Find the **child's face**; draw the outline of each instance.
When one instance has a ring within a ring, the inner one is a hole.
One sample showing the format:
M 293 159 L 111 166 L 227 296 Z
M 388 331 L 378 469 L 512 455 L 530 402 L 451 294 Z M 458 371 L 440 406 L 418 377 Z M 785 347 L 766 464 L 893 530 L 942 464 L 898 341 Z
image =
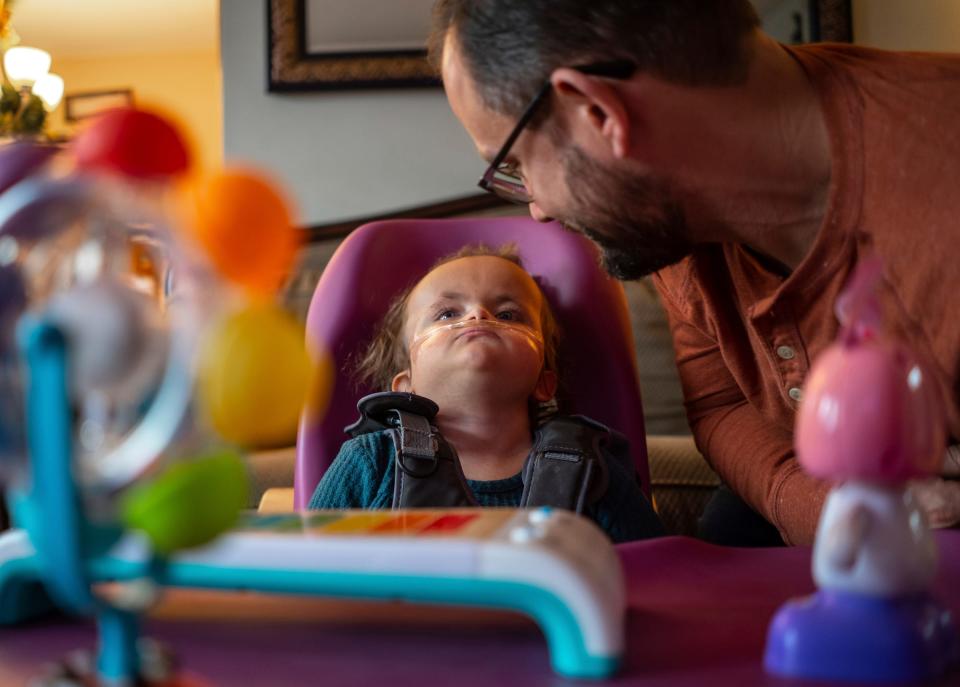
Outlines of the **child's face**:
M 410 368 L 395 376 L 392 387 L 398 391 L 411 391 L 438 401 L 461 395 L 492 394 L 505 400 L 548 400 L 556 390 L 555 374 L 543 371 L 542 294 L 530 275 L 518 265 L 497 256 L 475 256 L 457 259 L 437 267 L 418 283 L 408 298 L 403 336 L 410 355 Z

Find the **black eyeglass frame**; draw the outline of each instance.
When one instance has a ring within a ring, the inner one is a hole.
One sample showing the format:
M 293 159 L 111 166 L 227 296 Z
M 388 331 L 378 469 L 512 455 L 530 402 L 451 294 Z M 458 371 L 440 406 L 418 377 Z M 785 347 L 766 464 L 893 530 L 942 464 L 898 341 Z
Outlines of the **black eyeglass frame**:
M 548 78 L 544 83 L 524 110 L 513 129 L 485 171 L 478 183 L 479 187 L 509 201 L 521 204 L 528 204 L 533 200 L 525 190 L 525 185 L 518 178 L 519 183 L 509 185 L 524 190 L 523 195 L 511 193 L 505 184 L 498 185 L 497 175 L 511 176 L 498 171 L 500 166 L 506 158 L 516 140 L 532 119 L 552 89 L 552 81 Z M 637 67 L 635 63 L 624 60 L 579 65 L 570 67 L 584 74 L 617 79 L 626 79 L 633 75 Z

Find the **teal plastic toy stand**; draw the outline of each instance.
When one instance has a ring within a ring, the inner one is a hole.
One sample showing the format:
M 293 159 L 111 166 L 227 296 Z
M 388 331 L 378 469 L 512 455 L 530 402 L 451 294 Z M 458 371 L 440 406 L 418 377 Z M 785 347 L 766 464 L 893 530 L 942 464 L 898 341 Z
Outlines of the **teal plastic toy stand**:
M 49 610 L 50 606 L 30 575 L 37 575 L 56 605 L 70 613 L 96 616 L 100 638 L 97 666 L 99 675 L 107 680 L 119 680 L 140 674 L 136 647 L 139 618 L 134 614 L 111 606 L 93 596 L 87 569 L 92 552 L 101 551 L 119 538 L 121 530 L 110 527 L 96 527 L 85 519 L 73 474 L 71 414 L 67 391 L 67 344 L 61 331 L 44 322 L 24 317 L 18 329 L 19 344 L 28 370 L 26 390 L 27 444 L 30 457 L 29 483 L 21 491 L 13 490 L 11 496 L 15 522 L 22 525 L 33 545 L 34 553 L 4 561 L 0 571 L 0 598 L 5 591 L 15 599 L 6 622 L 14 621 Z

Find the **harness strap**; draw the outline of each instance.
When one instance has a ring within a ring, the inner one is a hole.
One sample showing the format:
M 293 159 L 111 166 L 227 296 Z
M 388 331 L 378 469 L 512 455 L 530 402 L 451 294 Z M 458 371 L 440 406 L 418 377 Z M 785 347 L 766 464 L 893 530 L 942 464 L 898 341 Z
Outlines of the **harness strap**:
M 436 404 L 424 397 L 406 393 L 384 392 L 365 396 L 357 405 L 362 417 L 345 430 L 354 436 L 372 431 L 389 430 L 395 448 L 393 508 L 464 507 L 479 505 L 466 482 L 456 451 L 442 436 L 432 421 L 438 411 Z M 605 494 L 609 480 L 606 452 L 617 449 L 625 439 L 605 426 L 583 416 L 555 417 L 537 429 L 533 446 L 522 470 L 523 490 L 520 507 L 552 506 L 581 513 Z
M 557 417 L 543 425 L 537 431 L 533 448 L 524 465 L 523 476 L 524 489 L 521 498 L 521 507 L 551 506 L 565 508 L 579 513 L 602 497 L 608 486 L 608 470 L 602 449 L 610 442 L 611 431 L 601 424 L 581 416 Z
M 445 440 L 432 423 L 438 409 L 435 403 L 423 397 L 407 393 L 383 392 L 364 397 L 357 405 L 362 417 L 346 430 L 353 436 L 371 431 L 389 430 L 395 448 L 393 508 L 456 507 L 471 507 L 479 505 L 466 482 L 455 450 Z
M 399 449 L 404 455 L 419 458 L 435 459 L 437 451 L 437 442 L 429 421 L 423 416 L 413 414 L 403 410 L 396 409 L 392 411 L 395 415 L 399 429 L 400 441 Z

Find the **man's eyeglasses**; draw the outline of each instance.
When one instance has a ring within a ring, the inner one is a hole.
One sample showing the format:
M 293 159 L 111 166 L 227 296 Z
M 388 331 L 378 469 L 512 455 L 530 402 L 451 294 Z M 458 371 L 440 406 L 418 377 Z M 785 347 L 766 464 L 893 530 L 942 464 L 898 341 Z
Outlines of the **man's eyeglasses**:
M 553 88 L 549 77 L 526 108 L 501 148 L 488 167 L 478 183 L 480 187 L 508 201 L 521 204 L 529 204 L 532 199 L 522 178 L 517 174 L 514 166 L 504 161 L 516 140 L 532 119 Z M 630 78 L 636 69 L 636 65 L 628 61 L 613 61 L 575 66 L 571 68 L 586 74 L 618 79 Z

